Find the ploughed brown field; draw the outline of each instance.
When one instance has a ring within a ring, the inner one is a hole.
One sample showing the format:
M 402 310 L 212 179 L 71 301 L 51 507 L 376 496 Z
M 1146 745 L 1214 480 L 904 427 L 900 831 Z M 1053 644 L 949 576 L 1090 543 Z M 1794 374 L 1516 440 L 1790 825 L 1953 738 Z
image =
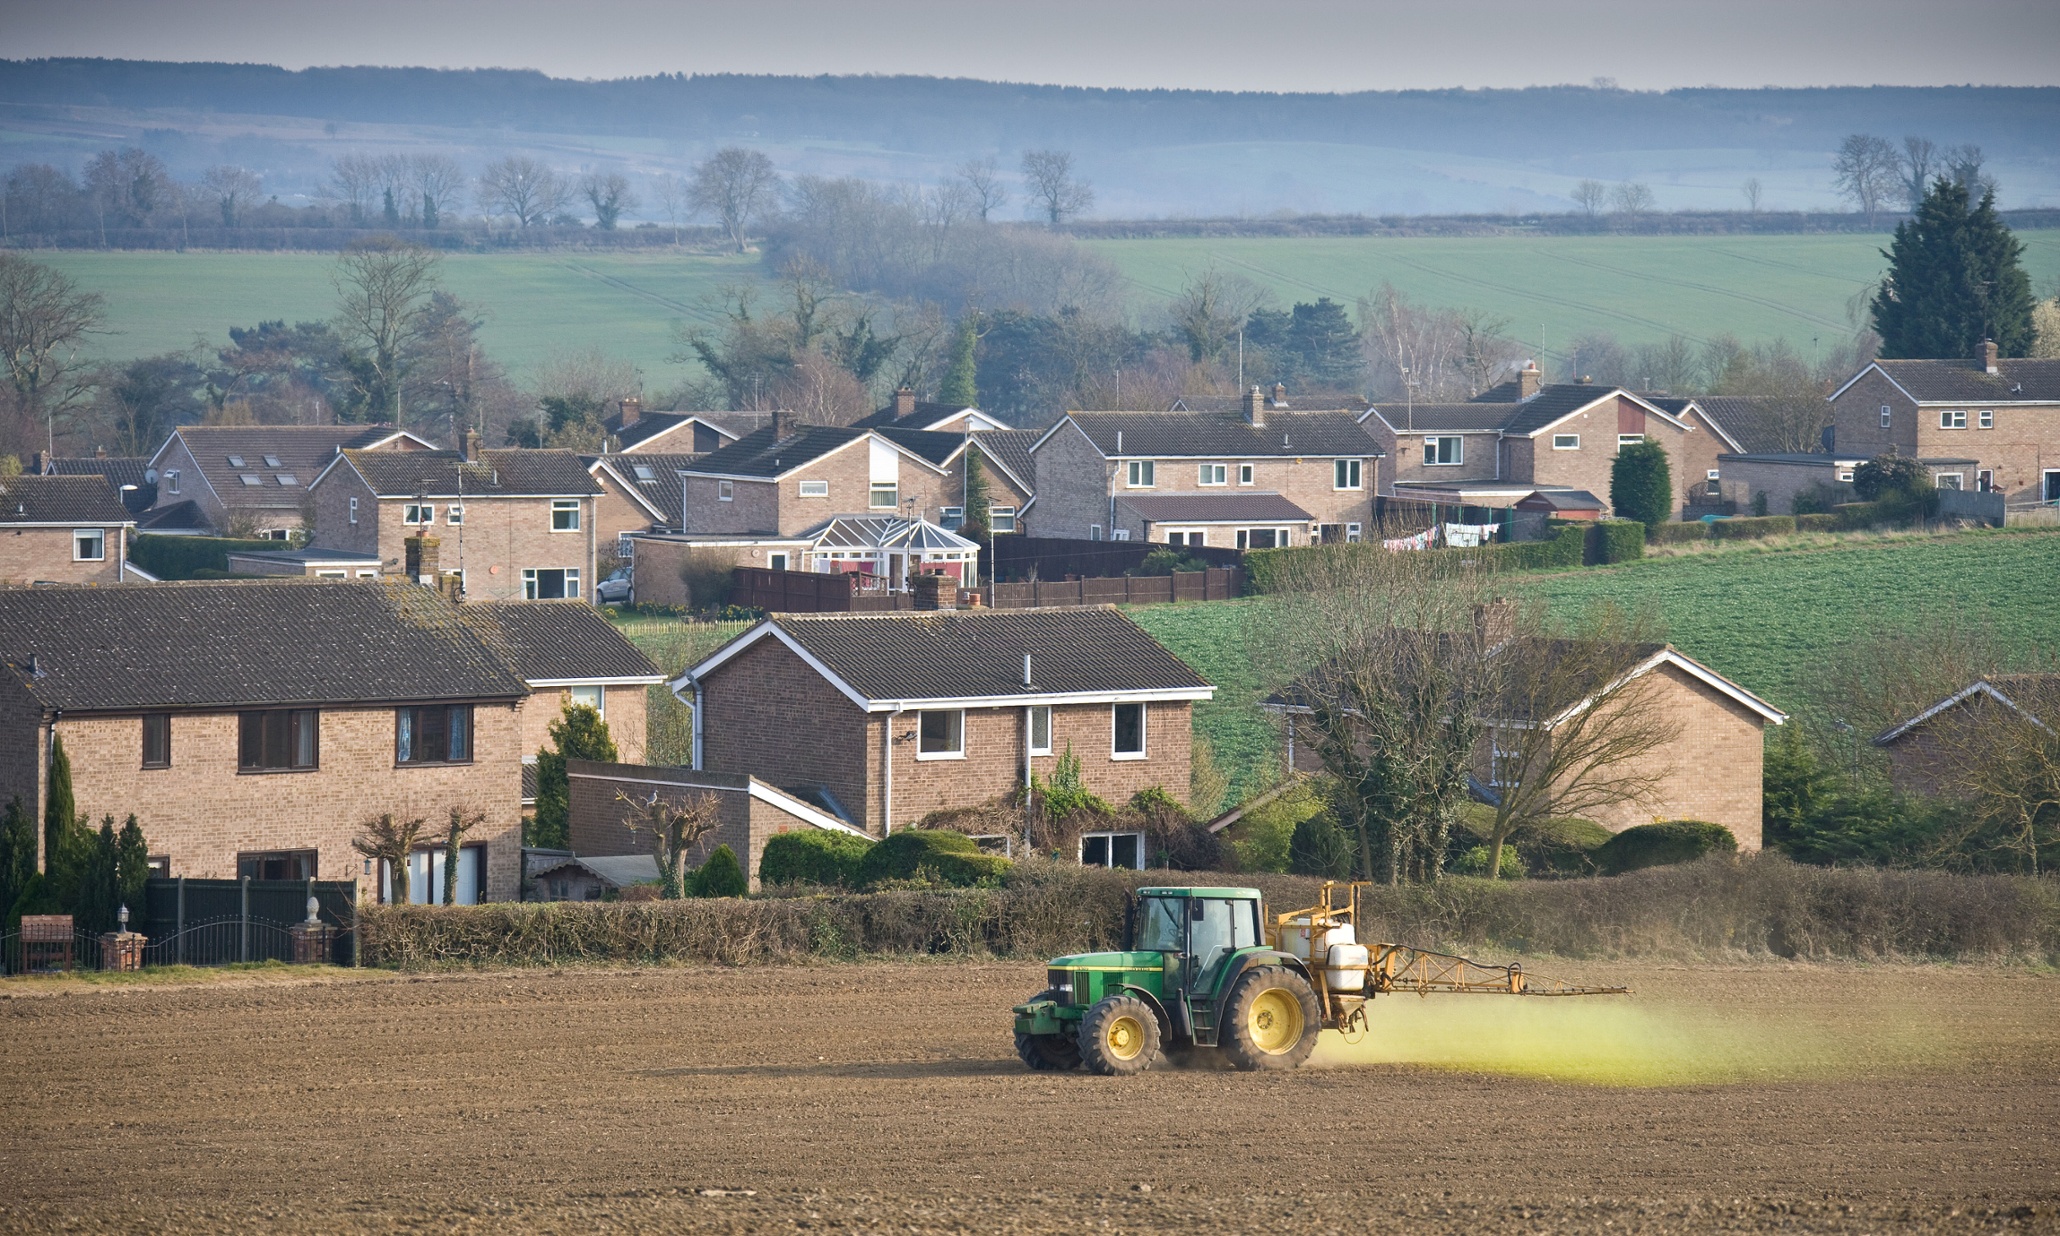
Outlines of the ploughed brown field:
M 1472 996 L 1382 999 L 1365 1043 L 1324 1043 L 1315 1066 L 1288 1075 L 1169 1069 L 1126 1080 L 1028 1073 L 1012 1056 L 1007 1007 L 1043 985 L 1037 965 L 935 963 L 718 970 L 705 968 L 229 978 L 189 985 L 102 987 L 18 980 L 0 987 L 0 1228 L 42 1230 L 442 1230 L 1141 1229 L 1322 1231 L 2060 1230 L 2060 977 L 2000 968 L 1545 963 L 1533 970 L 1570 981 L 1630 983 L 1633 997 L 1584 1001 Z

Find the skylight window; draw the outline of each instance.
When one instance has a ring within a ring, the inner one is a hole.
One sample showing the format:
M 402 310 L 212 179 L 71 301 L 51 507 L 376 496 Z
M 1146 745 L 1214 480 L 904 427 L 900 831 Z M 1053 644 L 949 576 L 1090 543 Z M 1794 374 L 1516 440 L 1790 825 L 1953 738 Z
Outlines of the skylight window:
M 256 487 L 262 485 L 262 478 L 255 474 L 245 473 L 240 475 L 240 480 L 245 486 Z
M 296 474 L 290 473 L 278 473 L 276 479 L 280 485 L 291 487 L 299 484 Z
M 283 466 L 281 460 L 275 455 L 268 454 L 263 456 L 265 466 L 272 469 L 278 469 Z
M 648 465 L 639 464 L 634 466 L 634 471 L 637 479 L 641 482 L 651 482 L 657 479 L 656 472 Z
M 227 461 L 232 468 L 241 469 L 246 466 L 244 457 L 237 455 L 228 455 Z

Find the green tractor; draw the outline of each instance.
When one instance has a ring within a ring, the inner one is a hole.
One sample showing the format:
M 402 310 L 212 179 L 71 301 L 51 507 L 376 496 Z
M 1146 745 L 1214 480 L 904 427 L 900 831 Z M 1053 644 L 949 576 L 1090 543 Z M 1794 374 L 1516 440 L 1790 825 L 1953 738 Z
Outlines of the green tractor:
M 1080 1066 L 1107 1076 L 1146 1071 L 1163 1055 L 1215 1047 L 1239 1070 L 1293 1069 L 1308 1059 L 1323 1028 L 1364 1032 L 1367 1001 L 1379 994 L 1445 992 L 1548 996 L 1628 994 L 1620 987 L 1579 987 L 1535 982 L 1518 965 L 1496 966 L 1398 944 L 1361 945 L 1356 938 L 1362 883 L 1322 885 L 1318 904 L 1268 918 L 1260 891 L 1251 888 L 1149 887 L 1137 890 L 1126 916 L 1123 951 L 1062 956 L 1049 962 L 1048 989 L 1013 1009 L 1017 1054 L 1031 1070 L 1061 1071 Z

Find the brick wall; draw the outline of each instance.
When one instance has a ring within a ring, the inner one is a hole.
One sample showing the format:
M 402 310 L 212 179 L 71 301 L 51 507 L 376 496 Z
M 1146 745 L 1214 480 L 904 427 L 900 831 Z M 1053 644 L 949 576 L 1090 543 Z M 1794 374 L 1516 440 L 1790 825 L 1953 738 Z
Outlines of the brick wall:
M 1937 465 L 1931 473 L 1956 472 L 1962 474 L 1962 489 L 1975 490 L 1980 469 L 1992 470 L 1995 489 L 2013 503 L 2039 502 L 2043 497 L 2043 474 L 2047 469 L 2060 470 L 2060 405 L 1997 407 L 1977 401 L 1964 404 L 1924 406 L 1915 413 L 1917 453 L 1921 458 L 1972 458 L 1979 462 L 1969 465 Z M 1941 411 L 1965 411 L 1967 429 L 1941 428 Z M 1993 428 L 1981 429 L 1979 415 L 1985 409 L 1993 413 Z
M 1611 477 L 1619 433 L 1650 436 L 1666 450 L 1674 486 L 1674 515 L 1678 517 L 1683 501 L 1683 477 L 1691 474 L 1699 481 L 1710 464 L 1695 463 L 1715 451 L 1689 447 L 1690 435 L 1660 417 L 1649 415 L 1627 398 L 1619 397 L 1614 406 L 1608 402 L 1569 418 L 1528 439 L 1511 439 L 1508 477 L 1521 483 L 1585 489 L 1607 503 L 1610 499 Z M 1553 434 L 1577 433 L 1580 437 L 1580 449 L 1568 451 L 1552 449 Z M 1532 444 L 1529 453 L 1521 449 L 1523 441 Z
M 0 585 L 23 585 L 39 582 L 106 585 L 121 583 L 121 564 L 126 554 L 126 529 L 120 526 L 100 526 L 104 534 L 104 558 L 99 561 L 75 561 L 73 535 L 76 528 L 92 528 L 93 523 L 73 526 L 20 528 L 0 527 Z
M 1693 430 L 1683 436 L 1679 451 L 1670 457 L 1678 503 L 1682 505 L 1704 505 L 1719 500 L 1720 495 L 1710 494 L 1708 487 L 1708 474 L 1710 470 L 1722 471 L 1717 456 L 1731 449 L 1697 412 L 1691 412 L 1687 419 Z
M 642 762 L 646 743 L 647 688 L 642 686 L 609 686 L 604 689 L 603 717 L 623 763 Z M 570 698 L 570 688 L 545 687 L 536 689 L 517 708 L 517 739 L 521 755 L 527 759 L 552 744 L 548 728 L 560 719 Z
M 436 501 L 438 523 L 427 532 L 438 539 L 441 570 L 465 569 L 466 596 L 483 600 L 521 600 L 523 569 L 578 569 L 581 573 L 581 599 L 592 600 L 595 561 L 594 498 L 581 498 L 581 527 L 576 531 L 555 532 L 551 528 L 551 498 L 466 498 L 463 530 L 448 523 L 450 500 Z M 387 498 L 377 504 L 377 525 L 382 559 L 403 559 L 405 539 L 421 530 L 404 523 L 407 500 Z
M 1844 390 L 1831 404 L 1835 451 L 1848 457 L 1867 458 L 1888 453 L 1892 446 L 1899 455 L 1918 456 L 1918 406 L 1879 371 L 1870 370 Z M 1890 425 L 1885 429 L 1880 425 L 1880 408 L 1885 404 L 1891 409 Z
M 1378 417 L 1369 417 L 1365 425 L 1388 454 L 1383 471 L 1381 492 L 1393 496 L 1396 481 L 1441 483 L 1457 478 L 1481 479 L 1497 476 L 1499 433 L 1484 433 L 1434 436 L 1458 436 L 1463 438 L 1461 465 L 1425 465 L 1423 461 L 1424 432 L 1407 433 L 1388 429 Z M 1398 419 L 1406 419 L 1405 413 L 1396 412 Z
M 222 529 L 226 516 L 221 500 L 204 477 L 186 446 L 183 438 L 173 438 L 156 462 L 161 478 L 153 509 L 167 508 L 189 500 L 194 502 L 216 530 Z M 178 472 L 178 489 L 174 491 L 166 472 Z
M 234 712 L 179 714 L 172 718 L 172 760 L 169 769 L 141 769 L 141 717 L 66 717 L 56 725 L 71 760 L 77 808 L 92 820 L 136 814 L 152 853 L 170 856 L 172 875 L 234 879 L 239 851 L 317 849 L 319 879 L 359 879 L 362 896 L 376 893 L 350 843 L 369 816 L 388 811 L 426 817 L 425 843 L 434 840 L 453 804 L 487 813 L 487 822 L 467 838 L 487 846 L 487 896 L 497 901 L 515 897 L 520 881 L 520 752 L 514 706 L 481 704 L 475 708 L 475 761 L 469 765 L 401 767 L 394 760 L 395 712 L 390 708 L 321 710 L 318 772 L 238 774 L 238 717 Z
M 653 517 L 647 509 L 626 495 L 613 477 L 597 470 L 594 475 L 604 492 L 595 501 L 595 524 L 598 551 L 605 552 L 615 546 L 621 533 L 645 531 L 653 525 Z
M 758 873 L 765 841 L 781 833 L 815 827 L 771 803 L 752 798 L 745 778 L 722 776 L 703 777 L 683 770 L 619 764 L 576 762 L 569 770 L 570 844 L 575 853 L 585 856 L 655 854 L 653 836 L 628 828 L 624 821 L 635 816 L 631 808 L 617 799 L 618 792 L 646 799 L 655 792 L 663 801 L 679 805 L 704 795 L 715 796 L 721 824 L 690 850 L 685 861 L 698 867 L 719 846 L 727 844 L 743 866 L 753 892 L 759 888 Z
M 850 814 L 876 835 L 880 829 L 878 796 L 867 794 L 873 770 L 877 769 L 879 735 L 861 710 L 774 638 L 764 638 L 729 662 L 703 686 L 703 768 L 714 772 L 753 775 L 781 787 L 808 782 L 827 784 Z
M 1037 502 L 1029 514 L 1027 533 L 1041 537 L 1088 538 L 1091 525 L 1109 524 L 1109 497 L 1114 479 L 1114 468 L 1077 429 L 1068 424 L 1052 435 L 1035 453 L 1038 482 Z
M 1722 498 L 1737 504 L 1740 514 L 1749 514 L 1755 494 L 1766 494 L 1768 514 L 1792 514 L 1796 496 L 1800 491 L 1819 485 L 1840 488 L 1838 477 L 1845 470 L 1834 466 L 1834 458 L 1826 455 L 1822 463 L 1782 464 L 1755 461 L 1727 460 L 1720 464 Z M 1840 500 L 1853 501 L 1849 491 Z

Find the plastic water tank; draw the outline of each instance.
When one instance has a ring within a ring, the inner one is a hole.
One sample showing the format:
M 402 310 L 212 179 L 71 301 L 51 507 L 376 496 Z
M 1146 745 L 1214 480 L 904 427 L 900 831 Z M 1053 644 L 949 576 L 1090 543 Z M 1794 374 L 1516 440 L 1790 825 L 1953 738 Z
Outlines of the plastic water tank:
M 1366 980 L 1370 954 L 1366 947 L 1355 943 L 1334 943 L 1328 947 L 1325 983 L 1331 992 L 1355 992 L 1363 990 Z
M 1316 955 L 1311 946 L 1311 937 L 1316 930 L 1308 919 L 1291 921 L 1280 928 L 1280 949 L 1305 962 L 1314 960 Z M 1356 944 L 1356 935 L 1350 923 L 1321 929 L 1322 948 L 1326 950 L 1332 946 Z

